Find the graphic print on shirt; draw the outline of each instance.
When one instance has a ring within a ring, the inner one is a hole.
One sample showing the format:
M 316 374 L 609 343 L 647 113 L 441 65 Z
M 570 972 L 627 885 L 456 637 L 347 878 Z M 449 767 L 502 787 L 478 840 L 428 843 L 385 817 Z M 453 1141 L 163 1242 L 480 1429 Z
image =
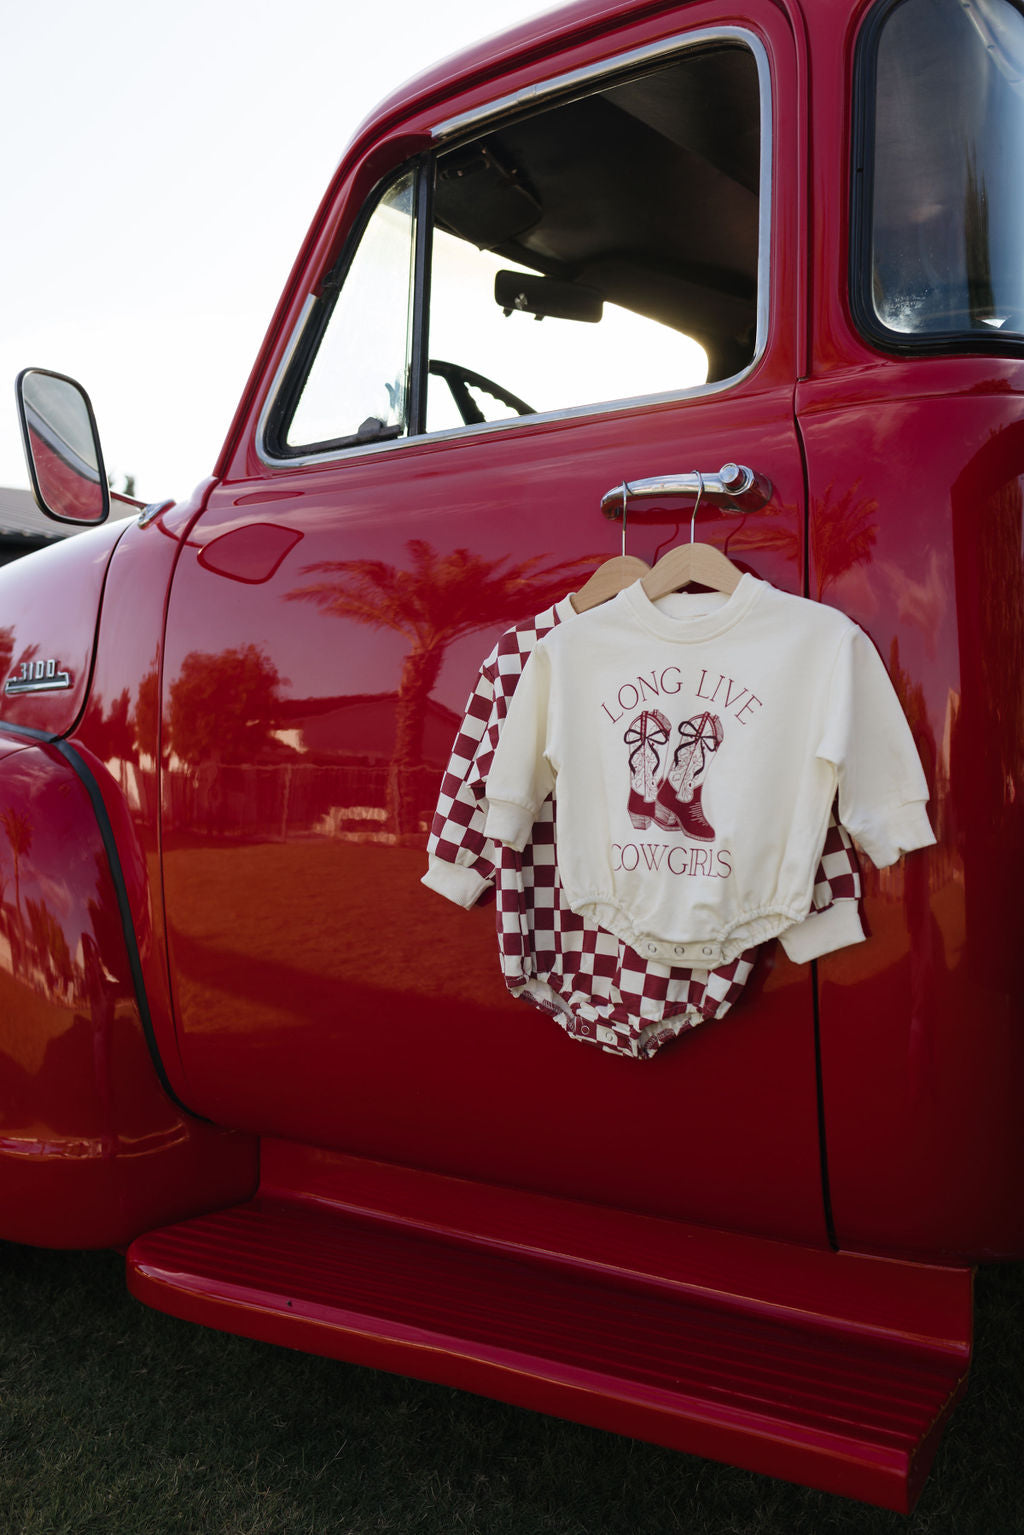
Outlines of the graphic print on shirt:
M 655 801 L 660 790 L 662 757 L 661 750 L 669 741 L 671 727 L 666 717 L 658 710 L 645 710 L 636 716 L 627 729 L 623 739 L 629 749 L 628 762 L 630 785 L 627 809 L 632 824 L 639 829 L 647 828 L 656 814 Z
M 709 841 L 714 839 L 715 833 L 703 810 L 701 802 L 703 781 L 708 767 L 708 757 L 717 751 L 724 737 L 721 721 L 718 716 L 705 712 L 678 725 L 680 738 L 667 773 L 659 787 L 654 813 L 656 824 L 667 829 L 678 829 L 694 840 Z
M 678 724 L 679 743 L 661 772 L 661 748 L 669 742 L 672 728 L 662 712 L 645 710 L 636 716 L 622 737 L 630 750 L 628 761 L 630 780 L 628 812 L 634 827 L 645 830 L 653 820 L 661 828 L 680 831 L 692 840 L 711 841 L 716 835 L 701 804 L 703 782 L 709 765 L 709 755 L 718 751 L 724 737 L 721 719 L 706 711 Z

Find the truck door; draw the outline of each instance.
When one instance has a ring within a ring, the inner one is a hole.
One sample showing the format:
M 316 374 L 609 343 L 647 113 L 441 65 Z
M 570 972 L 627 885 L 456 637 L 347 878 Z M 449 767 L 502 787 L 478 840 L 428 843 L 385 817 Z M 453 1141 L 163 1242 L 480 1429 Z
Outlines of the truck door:
M 771 946 L 735 1010 L 640 1064 L 569 1039 L 545 1014 L 506 996 L 497 964 L 493 903 L 464 912 L 422 886 L 427 832 L 443 768 L 481 662 L 502 630 L 576 588 L 599 561 L 621 550 L 622 525 L 601 515 L 602 497 L 623 482 L 668 479 L 659 496 L 630 497 L 626 549 L 647 559 L 690 532 L 693 472 L 709 477 L 696 528 L 742 566 L 792 592 L 804 590 L 804 488 L 792 406 L 800 362 L 801 78 L 783 9 L 751 0 L 743 27 L 716 0 L 645 18 L 553 32 L 550 19 L 395 98 L 346 158 L 298 265 L 204 510 L 192 528 L 170 591 L 163 687 L 163 837 L 168 934 L 186 1101 L 217 1121 L 370 1157 L 749 1230 L 824 1243 L 811 976 Z M 746 464 L 768 488 L 760 508 L 739 507 L 711 480 L 725 463 Z

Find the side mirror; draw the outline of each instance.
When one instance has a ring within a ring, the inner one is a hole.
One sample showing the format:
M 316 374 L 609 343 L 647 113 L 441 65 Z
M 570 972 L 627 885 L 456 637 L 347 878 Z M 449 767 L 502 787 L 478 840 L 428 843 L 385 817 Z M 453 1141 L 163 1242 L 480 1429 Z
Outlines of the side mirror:
M 94 526 L 108 517 L 110 500 L 99 439 L 91 403 L 84 389 L 73 379 L 42 369 L 25 369 L 18 375 L 16 387 L 21 426 L 35 497 L 41 509 L 55 521 Z

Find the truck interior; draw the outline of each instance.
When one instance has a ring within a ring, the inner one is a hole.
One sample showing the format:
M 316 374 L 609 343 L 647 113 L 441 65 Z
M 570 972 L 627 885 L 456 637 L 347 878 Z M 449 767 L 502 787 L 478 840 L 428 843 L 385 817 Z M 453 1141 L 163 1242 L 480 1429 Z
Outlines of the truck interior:
M 760 142 L 756 65 L 749 50 L 736 44 L 688 50 L 675 64 L 517 120 L 438 158 L 434 211 L 437 228 L 530 270 L 564 282 L 699 341 L 708 356 L 708 379 L 717 380 L 741 371 L 752 359 L 756 324 Z
M 759 346 L 764 108 L 754 51 L 739 39 L 723 38 L 692 45 L 667 62 L 589 82 L 540 111 L 535 102 L 393 177 L 323 283 L 268 425 L 268 446 L 273 456 L 290 457 L 405 435 L 658 394 L 674 394 L 736 376 L 752 364 Z M 416 224 L 430 210 L 429 264 L 417 259 Z M 415 354 L 426 358 L 422 389 L 412 387 Z

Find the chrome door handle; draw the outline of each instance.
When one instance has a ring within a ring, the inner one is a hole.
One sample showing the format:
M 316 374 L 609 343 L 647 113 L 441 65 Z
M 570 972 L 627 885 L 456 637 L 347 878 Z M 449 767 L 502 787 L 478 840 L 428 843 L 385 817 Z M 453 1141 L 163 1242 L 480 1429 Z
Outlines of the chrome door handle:
M 732 503 L 740 511 L 756 511 L 769 500 L 772 492 L 771 482 L 744 465 L 727 463 L 716 473 L 700 473 L 696 471 L 682 474 L 657 476 L 622 483 L 606 492 L 601 501 L 601 510 L 607 518 L 621 517 L 624 500 L 650 499 L 677 496 L 696 496 L 700 491 L 704 497 L 712 497 Z

